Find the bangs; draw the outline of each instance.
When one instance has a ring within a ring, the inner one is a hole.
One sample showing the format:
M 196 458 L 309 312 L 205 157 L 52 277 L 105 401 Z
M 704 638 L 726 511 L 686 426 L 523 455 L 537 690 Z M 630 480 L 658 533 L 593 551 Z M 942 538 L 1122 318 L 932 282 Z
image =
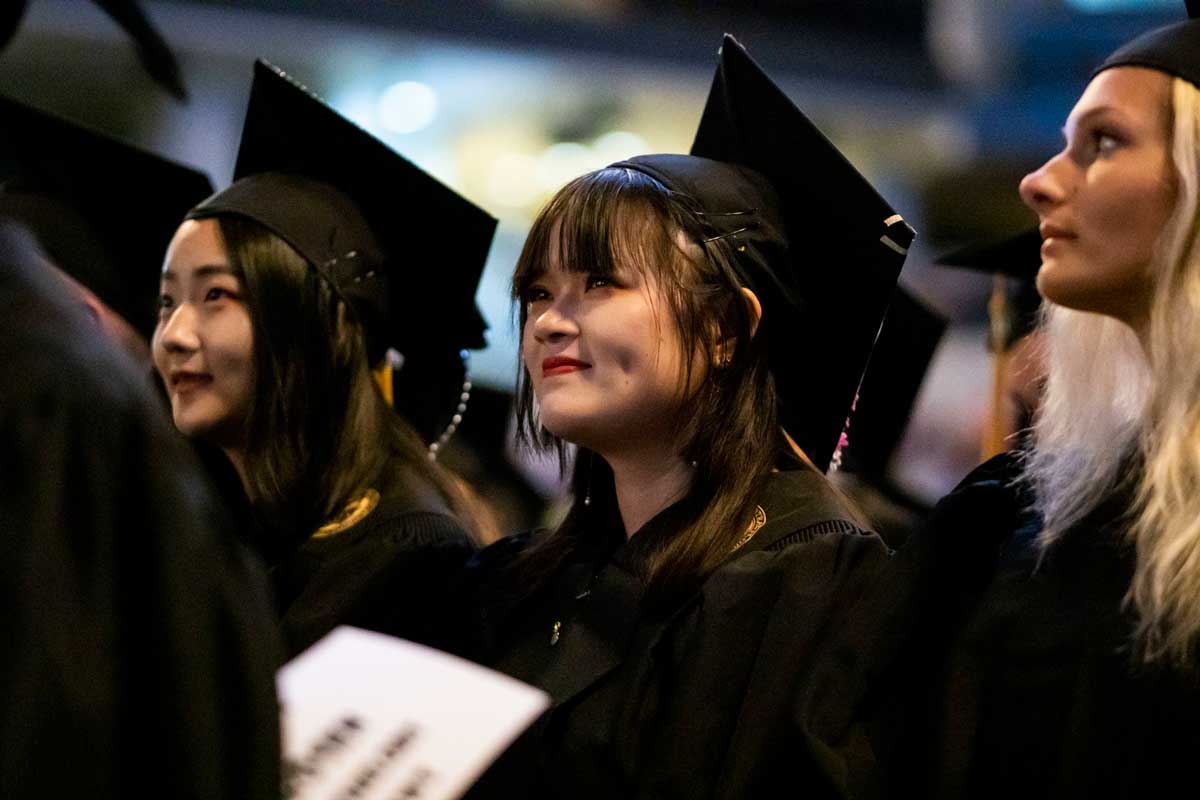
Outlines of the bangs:
M 670 255 L 676 248 L 667 222 L 671 217 L 667 202 L 670 193 L 661 183 L 646 174 L 627 168 L 605 168 L 577 178 L 558 192 L 536 220 L 527 239 L 513 276 L 512 293 L 514 299 L 520 299 L 531 285 L 552 269 L 612 279 L 623 270 L 633 269 L 645 276 L 671 261 Z

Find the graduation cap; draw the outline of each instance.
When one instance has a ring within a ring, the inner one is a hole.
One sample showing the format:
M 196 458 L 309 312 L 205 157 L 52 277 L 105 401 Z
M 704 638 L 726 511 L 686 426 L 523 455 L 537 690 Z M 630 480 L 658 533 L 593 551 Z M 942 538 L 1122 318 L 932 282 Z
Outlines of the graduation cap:
M 463 351 L 485 347 L 486 324 L 473 300 L 496 226 L 496 220 L 344 117 L 280 69 L 260 60 L 256 64 L 232 185 L 190 211 L 190 219 L 229 214 L 253 220 L 288 242 L 324 276 L 355 312 L 365 328 L 371 362 L 378 363 L 390 347 L 404 355 L 404 369 L 396 376 L 410 382 L 418 377 L 441 383 L 453 371 L 463 381 Z M 443 402 L 426 403 L 429 391 L 397 389 L 396 406 L 428 440 Z
M 1040 252 L 1042 237 L 1037 229 L 1033 228 L 998 241 L 970 244 L 939 257 L 935 263 L 949 267 L 993 274 L 993 288 L 988 307 L 989 317 L 989 348 L 992 352 L 994 371 L 990 415 L 982 436 L 981 455 L 986 459 L 1009 448 L 1003 412 L 1009 352 L 1017 342 L 1036 329 L 1041 300 L 1036 288 L 1036 276 L 1042 262 Z
M 0 97 L 0 214 L 24 223 L 53 261 L 149 338 L 156 324 L 156 300 L 163 257 L 172 236 L 187 210 L 213 190 L 206 175 L 7 98 Z
M 1119 48 L 1102 62 L 1093 72 L 1093 76 L 1107 69 L 1124 66 L 1135 66 L 1151 68 L 1173 76 L 1182 78 L 1200 88 L 1200 0 L 1186 0 L 1185 4 L 1189 20 L 1153 30 L 1138 37 Z
M 177 99 L 186 101 L 187 93 L 178 64 L 166 41 L 152 24 L 136 0 L 94 0 L 100 7 L 129 34 L 135 44 L 140 62 L 152 78 Z M 16 32 L 26 11 L 26 0 L 5 0 L 0 6 L 0 51 L 4 48 Z
M 989 307 L 991 322 L 989 333 L 989 348 L 994 352 L 1005 352 L 1036 327 L 1041 298 L 1036 289 L 1036 276 L 1041 264 L 1042 237 L 1037 229 L 1033 228 L 1002 240 L 983 243 L 972 243 L 940 256 L 934 263 L 947 267 L 972 270 L 993 275 L 993 292 Z
M 719 63 L 690 155 L 642 155 L 617 165 L 637 169 L 699 202 L 712 238 L 729 238 L 737 251 L 735 270 L 763 305 L 763 319 L 757 335 L 766 337 L 771 369 L 781 401 L 780 423 L 820 470 L 828 469 L 914 231 L 757 65 L 733 36 L 724 36 Z
M 860 386 L 848 433 L 848 441 L 842 453 L 843 467 L 882 487 L 890 483 L 886 477 L 888 465 L 906 430 L 919 392 L 930 363 L 948 324 L 947 318 L 900 287 L 896 288 Z

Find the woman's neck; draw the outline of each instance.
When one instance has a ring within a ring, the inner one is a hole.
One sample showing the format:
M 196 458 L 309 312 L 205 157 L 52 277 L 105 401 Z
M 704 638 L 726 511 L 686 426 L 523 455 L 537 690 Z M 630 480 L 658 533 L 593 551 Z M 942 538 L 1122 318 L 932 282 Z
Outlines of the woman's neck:
M 616 454 L 601 454 L 612 469 L 617 502 L 627 537 L 631 537 L 658 513 L 686 495 L 693 480 L 694 468 L 678 454 L 672 453 L 639 451 Z
M 234 468 L 242 484 L 244 490 L 249 491 L 247 484 L 247 477 L 245 471 L 244 458 L 245 454 L 243 449 L 239 448 L 225 447 L 221 447 L 222 450 Z

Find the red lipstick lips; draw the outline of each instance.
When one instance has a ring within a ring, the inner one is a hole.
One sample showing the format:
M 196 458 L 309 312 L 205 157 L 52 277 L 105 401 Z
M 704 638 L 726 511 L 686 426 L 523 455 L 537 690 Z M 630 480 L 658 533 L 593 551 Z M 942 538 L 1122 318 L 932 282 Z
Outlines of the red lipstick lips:
M 548 377 L 591 368 L 590 364 L 567 357 L 561 356 L 556 356 L 545 359 L 542 364 L 543 370 L 543 377 Z

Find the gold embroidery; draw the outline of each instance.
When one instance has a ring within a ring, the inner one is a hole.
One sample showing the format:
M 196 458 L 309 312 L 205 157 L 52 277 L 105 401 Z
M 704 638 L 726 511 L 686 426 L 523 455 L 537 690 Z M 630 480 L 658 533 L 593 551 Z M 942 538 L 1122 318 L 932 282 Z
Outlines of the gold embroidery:
M 767 517 L 764 509 L 760 506 L 756 506 L 754 516 L 745 533 L 734 546 L 730 552 L 736 551 L 750 541 L 761 528 L 765 525 Z
M 313 534 L 313 538 L 322 538 L 334 535 L 348 529 L 362 520 L 374 510 L 380 501 L 380 494 L 375 489 L 367 489 L 363 494 L 348 503 L 339 515 L 322 526 Z

